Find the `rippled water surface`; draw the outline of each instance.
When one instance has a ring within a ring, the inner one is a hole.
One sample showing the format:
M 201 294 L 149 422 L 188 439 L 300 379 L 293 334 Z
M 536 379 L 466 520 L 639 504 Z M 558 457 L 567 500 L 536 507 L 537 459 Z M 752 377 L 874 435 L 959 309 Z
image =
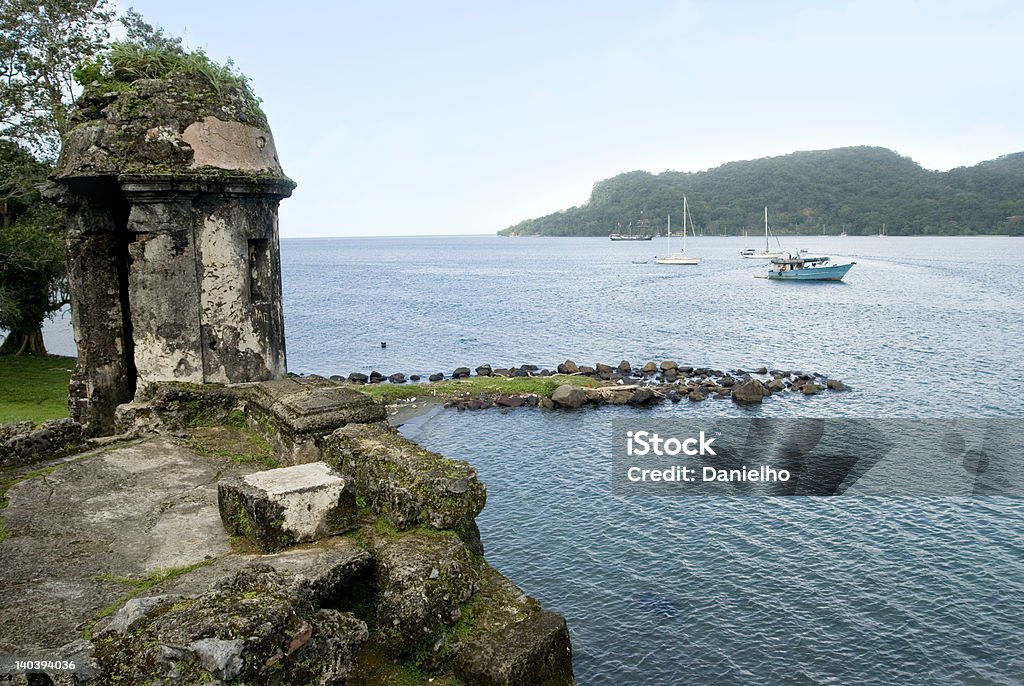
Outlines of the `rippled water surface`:
M 664 245 L 589 239 L 461 238 L 284 240 L 282 246 L 289 368 L 302 373 L 394 372 L 425 373 L 481 364 L 553 366 L 568 357 L 584 363 L 670 359 L 718 369 L 772 367 L 822 372 L 845 380 L 855 390 L 807 398 L 781 395 L 750 411 L 725 400 L 661 405 L 649 410 L 606 408 L 571 413 L 438 411 L 408 430 L 431 449 L 474 463 L 489 488 L 488 504 L 479 519 L 489 561 L 549 607 L 566 614 L 572 634 L 580 684 L 1024 684 L 1024 504 L 1014 499 L 627 498 L 612 496 L 609 469 L 612 419 L 636 416 L 972 417 L 1024 415 L 1024 238 L 788 238 L 787 246 L 857 261 L 844 283 L 780 283 L 759 279 L 766 265 L 737 257 L 743 238 L 698 238 L 689 247 L 705 259 L 699 267 L 666 267 L 652 262 Z
M 819 371 L 844 379 L 855 391 L 811 398 L 776 396 L 754 411 L 724 401 L 660 406 L 650 410 L 606 408 L 569 414 L 532 411 L 436 412 L 408 430 L 429 448 L 476 464 L 489 488 L 489 501 L 479 520 L 489 561 L 570 622 L 580 684 L 1019 684 L 1024 682 L 1024 505 L 1013 499 L 623 498 L 610 494 L 611 421 L 616 418 L 709 415 L 920 417 L 1021 416 L 1024 412 L 1024 316 L 1024 240 L 1008 238 L 806 238 L 793 245 L 857 261 L 844 283 L 779 283 L 757 278 L 765 264 L 738 259 L 743 238 L 707 238 L 690 244 L 705 259 L 698 268 L 636 264 L 664 248 L 658 242 L 625 244 L 599 239 L 472 238 L 284 241 L 285 293 L 290 368 L 306 372 L 448 372 L 460 365 L 533 363 L 549 367 L 568 357 L 584 363 L 671 359 L 700 366 L 752 368 L 762 366 Z
M 689 251 L 704 257 L 698 267 L 656 265 L 652 256 L 666 247 L 660 242 L 616 243 L 600 238 L 556 239 L 482 237 L 284 240 L 282 246 L 289 367 L 296 372 L 329 374 L 372 371 L 413 373 L 450 372 L 457 366 L 537 364 L 550 367 L 567 358 L 584 363 L 673 359 L 698 366 L 754 368 L 761 366 L 818 371 L 842 378 L 859 390 L 840 399 L 826 396 L 801 405 L 799 411 L 830 415 L 875 416 L 1024 415 L 1024 394 L 1002 391 L 1024 382 L 1024 358 L 1019 351 L 1024 330 L 1024 238 L 989 238 L 812 237 L 786 239 L 785 245 L 858 262 L 842 283 L 787 283 L 754 278 L 767 272 L 764 262 L 738 258 L 744 238 L 702 238 L 691 242 Z

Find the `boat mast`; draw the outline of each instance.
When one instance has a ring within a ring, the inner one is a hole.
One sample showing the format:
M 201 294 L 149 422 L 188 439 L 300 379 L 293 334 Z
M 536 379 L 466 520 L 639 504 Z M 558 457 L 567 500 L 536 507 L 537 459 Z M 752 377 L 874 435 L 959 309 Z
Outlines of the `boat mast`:
M 764 210 L 765 226 L 765 233 L 766 245 L 765 252 L 767 253 L 769 252 L 768 221 L 768 209 L 766 205 Z
M 687 199 L 684 194 L 683 223 L 683 229 L 682 254 L 685 255 L 686 253 L 686 224 L 688 213 Z M 691 221 L 691 229 L 692 227 L 692 219 Z
M 668 247 L 668 255 L 671 255 L 671 215 L 669 214 L 667 218 L 667 225 Z

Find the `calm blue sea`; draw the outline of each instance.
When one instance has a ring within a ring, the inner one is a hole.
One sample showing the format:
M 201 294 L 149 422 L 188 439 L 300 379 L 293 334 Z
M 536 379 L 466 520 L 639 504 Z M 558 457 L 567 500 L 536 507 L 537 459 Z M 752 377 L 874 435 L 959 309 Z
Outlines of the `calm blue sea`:
M 479 520 L 489 561 L 570 622 L 580 685 L 653 684 L 1023 684 L 1024 673 L 1024 500 L 1004 498 L 629 498 L 612 496 L 609 472 L 612 419 L 625 417 L 718 416 L 861 417 L 1024 417 L 1024 239 L 993 237 L 922 238 L 868 237 L 784 239 L 784 245 L 857 262 L 844 283 L 780 283 L 761 279 L 765 264 L 738 258 L 743 238 L 702 238 L 688 246 L 705 259 L 699 267 L 667 267 L 652 262 L 664 243 L 613 243 L 605 239 L 438 237 L 282 241 L 289 369 L 304 374 L 451 372 L 455 366 L 584 363 L 670 359 L 720 369 L 770 367 L 821 372 L 843 380 L 855 390 L 812 397 L 777 396 L 753 411 L 722 401 L 661 405 L 649 410 L 607 407 L 574 413 L 437 411 L 407 427 L 408 433 L 433 450 L 474 463 L 489 488 L 488 504 Z
M 290 369 L 301 372 L 450 373 L 455 366 L 536 364 L 551 367 L 568 357 L 582 363 L 675 359 L 681 363 L 729 369 L 763 366 L 825 372 L 855 387 L 852 393 L 772 398 L 757 410 L 744 410 L 727 401 L 660 405 L 652 410 L 606 408 L 569 414 L 534 411 L 435 412 L 408 431 L 429 448 L 476 464 L 489 489 L 488 503 L 479 520 L 489 560 L 529 592 L 568 617 L 580 684 L 1022 684 L 1024 676 L 1024 502 L 1011 499 L 622 498 L 610 494 L 611 420 L 627 416 L 982 417 L 1024 417 L 1024 238 L 802 238 L 785 244 L 858 262 L 843 283 L 781 283 L 759 279 L 766 265 L 737 257 L 743 238 L 703 238 L 688 247 L 705 259 L 699 267 L 659 267 L 652 259 L 665 245 L 592 239 L 454 238 L 287 240 L 282 245 Z

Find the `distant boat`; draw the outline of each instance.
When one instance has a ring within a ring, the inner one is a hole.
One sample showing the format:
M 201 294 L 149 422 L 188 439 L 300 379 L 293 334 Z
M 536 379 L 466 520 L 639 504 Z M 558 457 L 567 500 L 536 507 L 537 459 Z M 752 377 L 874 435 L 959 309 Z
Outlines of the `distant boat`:
M 855 263 L 839 264 L 829 264 L 830 258 L 825 256 L 813 257 L 802 255 L 794 256 L 790 254 L 787 258 L 772 258 L 768 274 L 769 279 L 791 280 L 840 281 Z
M 684 194 L 683 216 L 682 249 L 680 253 L 673 254 L 671 251 L 671 217 L 669 216 L 667 220 L 668 233 L 668 255 L 661 257 L 656 257 L 654 261 L 658 264 L 675 265 L 698 265 L 700 261 L 700 257 L 695 257 L 687 256 L 686 251 L 687 220 L 689 219 L 691 230 L 693 226 L 692 219 L 689 214 L 686 196 Z
M 741 256 L 748 259 L 773 259 L 782 257 L 784 253 L 780 249 L 776 251 L 771 250 L 769 246 L 769 237 L 770 233 L 768 221 L 768 209 L 766 205 L 764 210 L 765 226 L 765 250 L 759 250 L 752 248 L 743 249 L 740 253 Z
M 628 226 L 628 233 L 624 234 L 620 233 L 613 233 L 609 235 L 610 240 L 615 241 L 650 241 L 653 237 L 650 233 L 645 231 L 646 227 L 646 221 L 641 215 L 641 219 L 639 223 L 641 232 L 634 234 L 631 221 Z
M 885 223 L 883 223 L 880 231 L 878 235 L 878 237 L 886 237 L 885 227 Z

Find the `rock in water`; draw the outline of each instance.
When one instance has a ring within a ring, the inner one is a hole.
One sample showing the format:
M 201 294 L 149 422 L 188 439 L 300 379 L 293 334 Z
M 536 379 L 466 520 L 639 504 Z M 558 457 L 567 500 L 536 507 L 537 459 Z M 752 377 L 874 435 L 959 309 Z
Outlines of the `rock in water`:
M 834 379 L 828 379 L 826 383 L 828 389 L 832 390 L 841 391 L 845 391 L 850 390 L 850 387 L 845 384 L 840 380 Z
M 734 402 L 745 404 L 757 404 L 761 403 L 764 397 L 770 395 L 770 391 L 757 379 L 752 379 L 733 386 L 731 395 Z
M 552 394 L 551 399 L 557 406 L 572 408 L 580 408 L 586 401 L 586 393 L 582 388 L 567 384 L 562 384 Z
M 564 363 L 557 365 L 557 371 L 561 374 L 573 374 L 579 371 L 577 364 L 571 359 L 567 359 Z

